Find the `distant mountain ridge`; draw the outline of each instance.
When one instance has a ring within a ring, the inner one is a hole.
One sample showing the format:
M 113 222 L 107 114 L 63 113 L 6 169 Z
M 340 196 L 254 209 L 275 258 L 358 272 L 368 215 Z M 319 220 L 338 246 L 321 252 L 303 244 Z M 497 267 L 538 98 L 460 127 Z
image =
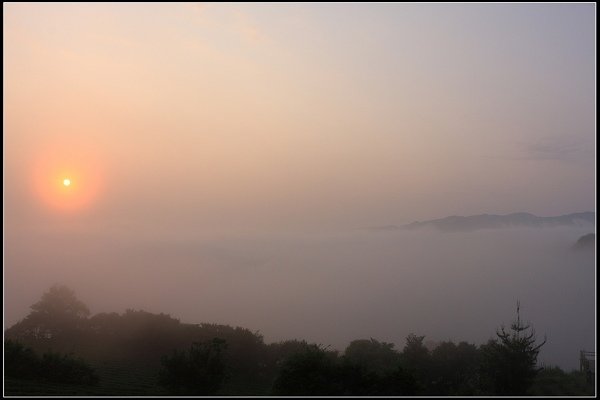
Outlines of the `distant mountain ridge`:
M 439 219 L 423 221 L 417 221 L 401 226 L 389 226 L 373 228 L 377 230 L 410 230 L 428 227 L 434 228 L 444 232 L 464 232 L 482 229 L 493 229 L 515 227 L 546 227 L 569 226 L 595 226 L 595 212 L 582 212 L 550 217 L 541 217 L 530 213 L 520 212 L 504 215 L 484 214 L 469 216 L 451 216 Z

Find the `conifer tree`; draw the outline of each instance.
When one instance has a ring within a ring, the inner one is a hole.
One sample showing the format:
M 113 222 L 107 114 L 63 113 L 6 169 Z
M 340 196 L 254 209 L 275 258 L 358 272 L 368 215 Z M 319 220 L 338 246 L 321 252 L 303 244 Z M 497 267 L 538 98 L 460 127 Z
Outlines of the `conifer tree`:
M 509 332 L 503 325 L 496 333 L 498 339 L 492 340 L 482 347 L 484 357 L 483 374 L 494 395 L 526 395 L 533 382 L 535 377 L 540 370 L 537 366 L 537 357 L 541 347 L 546 343 L 546 336 L 541 343 L 536 345 L 536 334 L 529 324 L 524 324 L 520 317 L 520 303 L 517 301 L 517 319 L 510 326 Z

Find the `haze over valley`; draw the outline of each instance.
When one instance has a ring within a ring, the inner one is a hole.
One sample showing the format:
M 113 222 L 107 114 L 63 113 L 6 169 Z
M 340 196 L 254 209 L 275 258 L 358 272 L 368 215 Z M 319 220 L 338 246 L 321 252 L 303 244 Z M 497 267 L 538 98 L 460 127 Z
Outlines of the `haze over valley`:
M 21 282 L 29 281 L 28 285 L 7 296 L 5 323 L 8 327 L 25 316 L 30 305 L 53 283 L 63 283 L 73 288 L 94 312 L 124 312 L 126 308 L 166 313 L 188 323 L 212 322 L 245 327 L 263 334 L 267 342 L 302 338 L 342 350 L 355 338 L 375 338 L 395 343 L 400 349 L 408 333 L 425 334 L 428 341 L 459 340 L 482 343 L 493 337 L 496 328 L 513 320 L 517 300 L 521 301 L 524 316 L 531 321 L 540 337 L 547 333 L 549 340 L 540 357 L 541 361 L 568 369 L 578 368 L 578 350 L 594 347 L 595 322 L 581 316 L 594 314 L 595 274 L 594 253 L 578 253 L 571 248 L 580 237 L 594 229 L 593 225 L 537 228 L 523 227 L 447 233 L 430 230 L 368 232 L 361 229 L 323 232 L 233 232 L 216 237 L 206 231 L 186 237 L 147 234 L 144 239 L 132 238 L 123 232 L 104 236 L 88 232 L 75 232 L 56 235 L 41 231 L 27 237 L 38 244 L 34 254 L 27 247 L 8 239 L 5 262 L 19 267 L 5 273 L 7 287 L 16 287 Z
M 580 350 L 596 351 L 596 4 L 589 3 L 3 3 L 3 221 L 4 332 L 12 357 L 8 394 L 225 395 L 302 395 L 311 387 L 317 395 L 442 395 L 585 394 L 594 391 L 591 368 L 580 371 Z M 502 325 L 509 329 L 517 316 L 531 323 L 538 345 L 516 355 L 510 338 L 499 334 Z M 213 376 L 196 364 L 187 376 L 177 368 L 195 353 L 224 355 L 222 368 Z M 374 368 L 352 361 L 352 346 L 371 348 Z M 82 376 L 47 376 L 61 369 L 51 362 L 80 366 Z M 249 330 L 176 324 L 161 312 L 188 324 L 216 323 Z M 133 347 L 155 360 L 145 373 L 146 360 L 126 352 Z M 71 352 L 85 354 L 83 363 L 51 354 Z M 109 357 L 130 358 L 125 368 Z M 318 366 L 303 369 L 303 355 Z M 115 387 L 112 377 L 124 379 Z

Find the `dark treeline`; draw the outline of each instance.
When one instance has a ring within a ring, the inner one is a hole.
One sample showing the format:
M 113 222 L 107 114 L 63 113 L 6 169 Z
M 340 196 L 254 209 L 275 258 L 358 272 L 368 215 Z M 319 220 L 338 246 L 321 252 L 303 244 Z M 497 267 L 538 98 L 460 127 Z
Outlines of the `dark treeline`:
M 33 379 L 59 383 L 93 385 L 99 380 L 94 371 L 83 359 L 75 357 L 71 355 L 49 352 L 45 353 L 40 357 L 33 350 L 11 340 L 4 341 L 4 359 L 5 375 L 15 378 Z
M 157 385 L 141 394 L 150 395 L 331 395 L 354 396 L 385 395 L 397 396 L 418 395 L 478 396 L 483 395 L 594 395 L 594 388 L 580 372 L 567 373 L 556 367 L 544 368 L 537 365 L 537 356 L 546 339 L 538 341 L 531 328 L 521 322 L 518 309 L 516 321 L 508 328 L 500 327 L 495 338 L 480 346 L 464 342 L 441 342 L 432 350 L 424 345 L 424 336 L 409 335 L 403 348 L 396 350 L 394 344 L 371 339 L 353 340 L 342 354 L 321 345 L 295 340 L 266 344 L 260 334 L 243 328 L 212 324 L 184 324 L 168 315 L 129 310 L 122 314 L 102 313 L 91 316 L 88 307 L 77 299 L 73 291 L 65 286 L 54 286 L 35 304 L 27 317 L 5 331 L 5 377 L 34 380 L 47 380 L 64 384 L 84 384 L 99 388 L 104 384 L 93 369 L 110 364 L 121 365 L 134 376 L 144 374 Z

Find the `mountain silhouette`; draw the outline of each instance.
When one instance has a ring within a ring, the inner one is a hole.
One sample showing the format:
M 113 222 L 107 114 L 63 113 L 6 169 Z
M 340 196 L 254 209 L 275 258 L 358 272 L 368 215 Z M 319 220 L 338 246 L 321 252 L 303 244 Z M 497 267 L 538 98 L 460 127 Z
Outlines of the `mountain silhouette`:
M 569 226 L 595 226 L 595 212 L 582 212 L 550 217 L 541 217 L 530 213 L 520 212 L 504 215 L 484 214 L 469 216 L 449 216 L 444 218 L 424 221 L 417 221 L 401 226 L 389 226 L 372 228 L 375 230 L 410 230 L 428 227 L 437 229 L 444 232 L 465 232 L 483 229 L 493 229 L 515 227 L 546 227 Z

